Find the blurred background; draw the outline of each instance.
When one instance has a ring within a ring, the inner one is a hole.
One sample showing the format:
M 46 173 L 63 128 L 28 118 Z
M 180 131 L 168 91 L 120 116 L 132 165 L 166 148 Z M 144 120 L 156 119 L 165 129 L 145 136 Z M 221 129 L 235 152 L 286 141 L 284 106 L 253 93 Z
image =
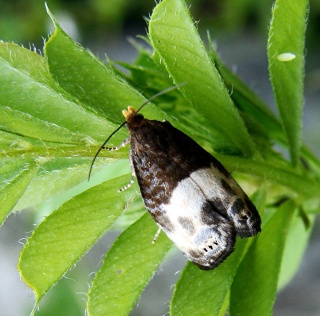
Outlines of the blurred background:
M 269 81 L 266 49 L 268 29 L 273 1 L 239 0 L 188 0 L 193 19 L 198 22 L 198 28 L 205 42 L 208 29 L 223 61 L 231 68 L 276 112 L 272 91 Z M 73 38 L 102 59 L 106 55 L 112 60 L 132 62 L 136 55 L 135 48 L 128 42 L 129 37 L 137 39 L 137 35 L 147 35 L 147 20 L 155 4 L 154 0 L 135 1 L 125 0 L 48 0 L 47 4 L 58 21 Z M 16 267 L 22 245 L 39 220 L 34 211 L 27 210 L 10 216 L 0 230 L 0 315 L 12 316 L 29 315 L 34 301 L 33 292 L 21 281 Z M 37 315 L 84 315 L 86 296 L 93 273 L 100 265 L 105 254 L 118 232 L 109 232 L 107 236 L 98 242 L 93 248 L 59 284 L 51 290 L 40 305 L 41 309 Z M 274 316 L 286 315 L 297 316 L 303 315 L 320 316 L 320 256 L 319 245 L 320 221 L 318 220 L 309 245 L 297 274 L 287 287 L 280 292 L 276 301 Z M 19 0 L 10 1 L 0 0 L 0 40 L 18 43 L 28 48 L 36 47 L 41 53 L 44 41 L 52 30 L 52 23 L 45 12 L 44 1 L 35 0 L 31 1 Z M 320 113 L 320 0 L 310 0 L 309 22 L 306 38 L 306 65 L 304 123 L 303 135 L 305 143 L 320 157 L 319 117 Z M 169 300 L 176 280 L 185 263 L 185 259 L 180 253 L 174 253 L 160 268 L 140 299 L 132 314 L 154 316 L 167 314 L 169 307 Z

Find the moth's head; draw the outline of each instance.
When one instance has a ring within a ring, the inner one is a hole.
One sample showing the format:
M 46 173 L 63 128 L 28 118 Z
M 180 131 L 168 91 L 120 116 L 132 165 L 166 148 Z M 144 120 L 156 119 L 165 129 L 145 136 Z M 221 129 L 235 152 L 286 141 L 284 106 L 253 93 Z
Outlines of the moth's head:
M 127 124 L 131 125 L 132 126 L 141 126 L 141 125 L 144 120 L 144 116 L 141 114 L 136 112 L 132 106 L 128 106 L 128 110 L 123 110 L 122 113 L 124 116 L 126 120 Z
M 139 129 L 143 124 L 147 122 L 143 115 L 138 112 L 145 106 L 145 105 L 149 103 L 153 100 L 162 95 L 176 89 L 181 86 L 185 85 L 187 83 L 183 83 L 178 85 L 167 88 L 154 95 L 146 101 L 139 107 L 137 111 L 136 111 L 132 108 L 134 107 L 128 106 L 128 110 L 123 110 L 122 112 L 126 120 L 125 122 L 124 122 L 113 132 L 111 134 L 106 140 L 96 153 L 93 159 L 90 167 L 88 179 L 90 179 L 91 172 L 93 167 L 93 165 L 101 150 L 105 148 L 105 146 L 113 135 L 125 125 L 127 125 L 128 128 L 130 133 L 133 133 L 135 129 Z

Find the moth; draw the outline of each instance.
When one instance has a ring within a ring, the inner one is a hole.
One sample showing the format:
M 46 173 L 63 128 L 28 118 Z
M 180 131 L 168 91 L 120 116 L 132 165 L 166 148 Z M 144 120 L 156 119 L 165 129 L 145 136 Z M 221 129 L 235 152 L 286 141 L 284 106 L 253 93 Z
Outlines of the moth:
M 253 204 L 235 180 L 222 164 L 187 135 L 174 127 L 167 121 L 148 120 L 140 113 L 130 106 L 123 113 L 130 136 L 119 146 L 111 149 L 115 150 L 130 143 L 130 161 L 132 169 L 133 179 L 136 177 L 146 208 L 158 225 L 184 254 L 191 261 L 203 269 L 207 270 L 215 268 L 231 254 L 235 247 L 236 237 L 249 237 L 254 236 L 260 232 L 260 216 Z

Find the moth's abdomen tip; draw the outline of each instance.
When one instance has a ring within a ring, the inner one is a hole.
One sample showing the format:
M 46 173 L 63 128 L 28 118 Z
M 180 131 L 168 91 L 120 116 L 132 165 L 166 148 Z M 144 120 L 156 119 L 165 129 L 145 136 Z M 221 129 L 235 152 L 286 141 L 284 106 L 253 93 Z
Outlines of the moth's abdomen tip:
M 227 259 L 230 254 L 235 250 L 234 245 L 235 247 L 235 242 L 227 248 L 221 256 L 217 257 L 214 255 L 209 259 L 204 260 L 206 261 L 200 262 L 194 262 L 197 266 L 203 270 L 211 270 L 217 267 L 218 266 Z

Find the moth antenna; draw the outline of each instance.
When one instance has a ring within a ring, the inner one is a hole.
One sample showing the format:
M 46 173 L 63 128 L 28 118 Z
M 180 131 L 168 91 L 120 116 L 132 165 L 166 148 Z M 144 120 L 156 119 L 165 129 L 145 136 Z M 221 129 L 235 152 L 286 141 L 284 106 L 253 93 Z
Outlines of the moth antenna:
M 96 153 L 91 163 L 88 178 L 88 182 L 90 179 L 94 163 L 100 152 L 115 133 L 121 129 L 126 123 L 126 121 L 124 121 L 116 130 L 112 132 L 109 136 L 100 147 Z M 173 90 L 177 89 L 182 86 L 186 84 L 187 83 L 182 83 L 177 85 L 176 85 L 165 89 L 156 94 L 151 97 L 140 106 L 136 112 L 137 113 L 146 105 L 156 98 Z
M 94 163 L 100 152 L 105 146 L 112 136 L 123 127 L 126 123 L 126 121 L 124 121 L 116 130 L 112 132 L 109 136 L 100 147 L 96 153 L 91 163 L 88 178 L 88 182 L 90 179 Z
M 152 96 L 139 107 L 138 110 L 134 111 L 137 113 L 140 112 L 142 108 L 153 100 L 160 96 L 169 92 L 173 90 L 175 90 L 182 86 L 186 85 L 186 83 L 182 83 L 177 85 L 169 87 L 157 93 Z

